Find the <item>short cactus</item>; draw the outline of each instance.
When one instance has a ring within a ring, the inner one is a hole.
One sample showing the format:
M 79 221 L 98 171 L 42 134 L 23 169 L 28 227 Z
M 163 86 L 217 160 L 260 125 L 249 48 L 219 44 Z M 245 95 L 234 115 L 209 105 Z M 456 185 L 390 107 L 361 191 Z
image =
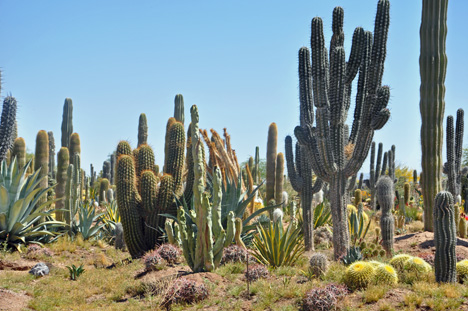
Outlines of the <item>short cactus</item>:
M 261 278 L 265 278 L 269 277 L 269 272 L 267 267 L 263 265 L 259 264 L 255 264 L 255 265 L 250 266 L 248 270 L 245 271 L 244 275 L 248 282 L 252 282 L 257 280 Z
M 442 191 L 437 194 L 435 198 L 434 213 L 434 238 L 436 250 L 435 255 L 435 261 L 434 261 L 436 281 L 439 282 L 451 283 L 456 282 L 456 257 L 455 248 L 457 241 L 454 210 L 453 205 L 453 198 L 451 192 Z
M 225 248 L 224 248 L 223 252 L 222 263 L 235 262 L 240 262 L 245 263 L 248 255 L 248 250 L 243 247 L 236 245 L 231 245 Z
M 396 255 L 388 262 L 395 268 L 396 268 L 398 272 L 402 272 L 404 270 L 405 262 L 410 259 L 414 257 L 413 256 L 406 254 L 398 254 L 400 255 Z
M 430 272 L 432 269 L 431 265 L 422 259 L 418 257 L 412 257 L 408 259 L 407 259 L 404 264 L 404 270 L 410 272 L 414 272 L 421 273 Z
M 155 250 L 148 252 L 143 258 L 143 263 L 144 261 L 146 271 L 156 271 L 161 270 L 164 268 L 164 264 L 165 264 L 164 260 L 157 250 Z
M 374 278 L 376 283 L 379 284 L 391 285 L 399 283 L 398 282 L 398 276 L 396 270 L 390 265 L 385 264 L 381 264 L 375 267 L 375 276 Z
M 365 288 L 371 283 L 374 277 L 374 269 L 373 265 L 367 262 L 362 261 L 358 261 L 349 266 L 346 271 L 344 275 L 344 283 L 352 290 L 360 289 Z
M 468 281 L 468 259 L 466 259 L 461 261 L 456 264 L 456 269 L 457 275 L 459 282 L 462 282 L 467 283 Z
M 392 179 L 388 176 L 383 176 L 379 178 L 376 186 L 377 190 L 377 197 L 379 201 L 381 207 L 382 213 L 380 220 L 380 224 L 382 236 L 382 245 L 386 252 L 388 256 L 391 256 L 393 251 L 394 237 L 394 217 L 391 212 L 393 207 L 393 183 Z
M 315 277 L 319 277 L 323 275 L 327 271 L 329 263 L 327 258 L 325 254 L 319 253 L 314 253 L 311 257 L 309 261 L 310 266 L 309 268 L 312 272 Z
M 157 249 L 157 252 L 168 264 L 172 264 L 177 263 L 181 254 L 181 250 L 177 247 L 171 244 L 163 244 Z

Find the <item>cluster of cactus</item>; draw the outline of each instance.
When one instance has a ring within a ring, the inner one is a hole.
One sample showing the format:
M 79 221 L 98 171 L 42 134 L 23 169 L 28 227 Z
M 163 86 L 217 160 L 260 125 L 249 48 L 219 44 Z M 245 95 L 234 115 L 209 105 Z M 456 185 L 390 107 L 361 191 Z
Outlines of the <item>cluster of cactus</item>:
M 270 274 L 268 269 L 265 265 L 259 264 L 255 264 L 253 265 L 248 267 L 244 274 L 247 281 L 249 282 L 253 282 L 261 278 L 268 278 Z
M 379 201 L 381 208 L 382 213 L 380 220 L 380 225 L 382 237 L 382 245 L 386 252 L 387 256 L 391 256 L 393 251 L 394 237 L 394 217 L 392 213 L 393 205 L 393 198 L 394 194 L 393 189 L 393 183 L 392 179 L 388 176 L 381 176 L 378 181 L 376 187 L 377 193 L 377 197 Z
M 165 261 L 157 250 L 153 250 L 145 254 L 142 259 L 145 266 L 145 270 L 148 271 L 157 271 L 162 270 L 165 266 Z
M 368 259 L 374 257 L 383 257 L 387 254 L 386 253 L 385 249 L 383 248 L 381 244 L 371 243 L 367 243 L 364 241 L 359 244 L 359 248 L 363 258 Z
M 423 259 L 419 257 L 414 257 L 410 255 L 406 254 L 398 254 L 393 257 L 388 263 L 397 270 L 399 274 L 410 273 L 414 273 L 419 276 L 423 273 L 426 273 L 432 271 L 432 266 Z
M 434 215 L 434 240 L 436 249 L 434 262 L 436 281 L 439 282 L 451 283 L 456 282 L 456 254 L 455 249 L 457 241 L 454 210 L 453 198 L 450 192 L 443 191 L 437 194 L 435 198 Z
M 308 88 L 304 101 L 301 100 L 300 111 L 307 114 L 307 122 L 295 128 L 294 132 L 300 144 L 308 154 L 311 166 L 317 176 L 330 185 L 330 200 L 332 213 L 334 254 L 336 260 L 346 253 L 349 246 L 349 234 L 346 214 L 347 192 L 346 184 L 349 178 L 358 173 L 369 151 L 374 132 L 382 128 L 390 118 L 390 112 L 387 108 L 390 94 L 389 87 L 381 85 L 386 53 L 386 44 L 390 17 L 389 12 L 389 0 L 380 0 L 378 4 L 373 38 L 372 33 L 357 27 L 354 33 L 349 61 L 345 60 L 343 26 L 344 12 L 341 7 L 334 8 L 332 28 L 333 32 L 329 56 L 325 47 L 322 19 L 316 17 L 312 19 L 311 52 L 305 47 L 300 49 L 299 63 L 305 69 L 299 77 Z M 345 123 L 350 104 L 351 84 L 359 72 L 354 120 L 350 133 Z M 314 106 L 316 107 L 316 118 L 312 117 Z M 345 155 L 345 149 L 353 151 Z M 310 63 L 310 54 L 312 54 L 312 67 Z M 317 127 L 312 126 L 315 118 Z
M 358 261 L 349 266 L 346 271 L 343 278 L 344 283 L 352 290 L 355 290 L 365 288 L 372 283 L 377 284 L 381 284 L 390 285 L 398 283 L 398 276 L 397 272 L 392 266 L 382 263 L 375 261 L 372 262 Z

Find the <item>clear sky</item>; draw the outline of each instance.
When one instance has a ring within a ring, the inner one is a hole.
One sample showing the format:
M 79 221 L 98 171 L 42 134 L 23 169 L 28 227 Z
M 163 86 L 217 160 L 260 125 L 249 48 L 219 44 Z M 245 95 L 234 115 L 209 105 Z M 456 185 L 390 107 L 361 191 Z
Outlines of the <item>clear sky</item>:
M 186 119 L 190 120 L 189 107 L 195 103 L 200 109 L 200 128 L 213 128 L 222 134 L 223 127 L 227 128 L 240 162 L 245 160 L 260 146 L 261 157 L 265 157 L 268 127 L 271 122 L 276 122 L 279 130 L 279 151 L 284 151 L 284 137 L 293 133 L 299 117 L 298 104 L 297 52 L 301 46 L 309 46 L 311 18 L 322 16 L 327 43 L 331 35 L 331 19 L 333 7 L 339 5 L 345 9 L 346 52 L 350 50 L 350 41 L 355 27 L 360 26 L 373 31 L 377 0 L 289 1 L 89 1 L 24 1 L 2 0 L 0 4 L 0 67 L 3 71 L 2 96 L 11 93 L 19 102 L 18 117 L 19 135 L 25 138 L 28 148 L 33 151 L 38 130 L 53 130 L 59 148 L 63 104 L 66 97 L 72 98 L 74 106 L 73 117 L 74 130 L 80 134 L 82 147 L 82 167 L 89 172 L 90 162 L 100 171 L 103 162 L 115 148 L 119 140 L 126 139 L 136 146 L 138 117 L 141 112 L 147 113 L 149 129 L 149 143 L 154 147 L 157 164 L 162 164 L 166 120 L 173 115 L 173 101 L 176 93 L 184 94 Z M 396 162 L 420 170 L 419 55 L 419 30 L 421 19 L 421 0 L 392 0 L 391 5 L 391 21 L 383 82 L 391 87 L 391 121 L 381 130 L 376 132 L 375 139 L 384 143 L 384 151 L 396 144 Z M 449 2 L 447 47 L 448 63 L 446 83 L 446 114 L 455 115 L 458 107 L 468 107 L 467 77 L 468 25 L 468 0 L 453 0 Z M 361 170 L 369 172 L 367 160 Z M 468 142 L 466 128 L 465 147 Z

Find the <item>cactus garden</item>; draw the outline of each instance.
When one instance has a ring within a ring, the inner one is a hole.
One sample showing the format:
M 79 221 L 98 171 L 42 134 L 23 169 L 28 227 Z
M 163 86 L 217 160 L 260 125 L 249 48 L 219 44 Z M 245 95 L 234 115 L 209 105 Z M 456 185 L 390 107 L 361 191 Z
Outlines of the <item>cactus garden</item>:
M 27 49 L 16 40 L 0 51 L 0 93 L 2 104 L 0 126 L 0 310 L 390 310 L 468 310 L 468 142 L 464 129 L 465 92 L 460 92 L 455 106 L 450 89 L 461 87 L 449 70 L 468 70 L 465 58 L 451 68 L 450 50 L 462 51 L 466 40 L 447 41 L 448 23 L 462 36 L 458 26 L 467 22 L 455 11 L 466 11 L 468 4 L 436 0 L 424 0 L 409 4 L 408 10 L 394 0 L 365 0 L 358 10 L 348 3 L 319 4 L 315 0 L 301 8 L 288 4 L 270 4 L 267 9 L 257 4 L 214 7 L 152 3 L 133 7 L 92 5 L 85 0 L 83 6 L 59 4 L 43 16 L 38 28 L 53 26 L 60 39 L 38 29 L 40 45 L 23 31 L 36 32 L 24 22 L 33 15 L 33 3 L 16 24 L 11 21 L 23 12 L 15 4 L 0 4 L 0 8 L 13 9 L 0 31 L 4 35 L 11 29 L 31 39 Z M 58 41 L 65 46 L 59 57 L 50 50 L 39 59 L 55 66 L 40 71 L 44 80 L 60 74 L 67 78 L 54 80 L 49 95 L 34 84 L 35 68 L 15 76 L 15 56 Z M 218 34 L 248 49 L 235 57 L 216 38 Z M 104 68 L 98 80 L 78 79 L 85 67 Z M 167 59 L 150 56 L 149 64 L 142 60 L 154 48 L 152 40 L 158 43 L 157 49 L 171 52 Z M 191 37 L 201 22 L 211 41 L 195 43 L 203 35 Z M 417 84 L 399 72 L 418 71 Z M 72 8 L 76 9 L 62 29 L 55 29 Z M 175 29 L 146 29 L 163 22 Z M 258 53 L 295 43 L 289 50 Z M 125 58 L 119 49 L 139 55 L 136 59 Z M 235 75 L 229 62 L 240 67 L 243 75 Z M 199 66 L 214 62 L 214 73 Z M 242 6 L 247 28 L 237 16 Z M 196 14 L 205 10 L 213 15 L 205 19 Z M 85 49 L 80 44 L 83 36 L 90 40 Z M 276 17 L 261 17 L 263 8 Z M 233 81 L 247 79 L 242 89 Z M 89 14 L 90 26 L 79 19 Z M 282 86 L 269 85 L 273 76 Z M 410 43 L 418 29 L 418 44 Z M 242 38 L 242 31 L 259 36 Z M 268 70 L 255 70 L 266 61 Z M 414 99 L 401 90 L 411 88 Z M 140 76 L 143 66 L 152 74 Z M 182 64 L 188 56 L 193 68 Z M 272 24 L 285 23 L 279 31 Z M 75 67 L 84 59 L 90 64 Z M 281 91 L 290 88 L 287 98 Z

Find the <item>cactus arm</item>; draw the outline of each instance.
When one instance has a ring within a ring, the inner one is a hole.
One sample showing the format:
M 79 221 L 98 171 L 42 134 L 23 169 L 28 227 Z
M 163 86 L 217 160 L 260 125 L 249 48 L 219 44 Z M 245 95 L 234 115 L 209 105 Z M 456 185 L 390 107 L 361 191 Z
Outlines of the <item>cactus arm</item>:
M 296 166 L 294 162 L 294 158 L 292 146 L 292 140 L 291 136 L 287 135 L 285 141 L 285 148 L 286 160 L 288 175 L 290 181 L 292 186 L 295 191 L 300 193 L 302 191 L 303 181 L 301 176 L 300 175 L 299 170 L 296 170 Z M 299 151 L 300 146 L 296 145 L 296 154 L 301 151 Z M 301 163 L 296 160 L 296 163 Z
M 147 144 L 148 131 L 147 120 L 146 114 L 142 113 L 141 113 L 139 117 L 138 132 L 138 148 L 140 145 Z
M 7 151 L 11 148 L 14 139 L 13 136 L 16 120 L 17 101 L 13 96 L 9 96 L 4 99 L 3 104 L 1 119 L 0 128 L 0 162 L 6 159 Z
M 222 190 L 221 185 L 222 187 L 222 178 L 220 169 L 215 165 L 213 176 L 213 204 L 212 209 L 213 221 L 213 232 L 214 236 L 218 236 L 223 230 L 221 220 L 221 216 Z
M 69 148 L 69 145 L 70 137 L 73 132 L 73 104 L 71 99 L 70 98 L 66 98 L 64 103 L 62 119 L 61 132 L 62 138 L 61 136 L 61 141 L 62 147 L 66 147 Z M 70 153 L 71 157 L 74 154 Z

